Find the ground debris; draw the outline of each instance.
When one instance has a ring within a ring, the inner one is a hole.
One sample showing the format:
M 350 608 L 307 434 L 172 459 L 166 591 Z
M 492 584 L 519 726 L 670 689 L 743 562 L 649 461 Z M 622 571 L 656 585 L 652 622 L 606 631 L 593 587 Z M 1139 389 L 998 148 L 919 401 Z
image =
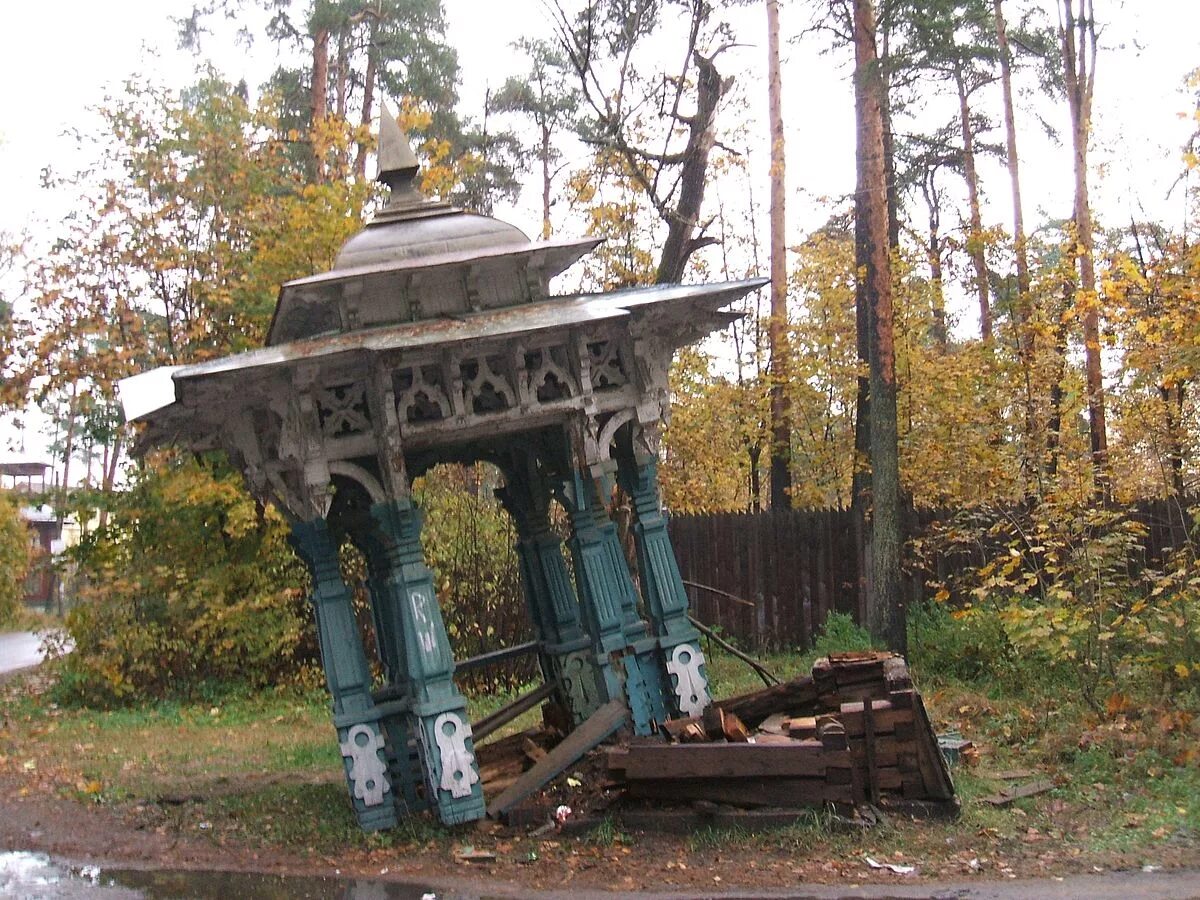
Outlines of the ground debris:
M 735 810 L 791 809 L 832 804 L 847 809 L 870 803 L 898 808 L 919 816 L 956 814 L 958 807 L 948 769 L 903 659 L 890 653 L 855 653 L 818 660 L 809 676 L 715 703 L 701 717 L 664 723 L 656 739 L 631 741 L 608 752 L 608 775 L 625 789 L 624 815 L 630 802 L 649 804 L 691 804 L 687 815 L 707 815 L 696 803 L 723 805 Z
M 983 802 L 996 806 L 1007 806 L 1016 800 L 1034 796 L 1050 791 L 1056 786 L 1054 781 L 1049 779 L 1039 779 L 1022 785 L 1010 786 L 997 793 L 982 798 Z

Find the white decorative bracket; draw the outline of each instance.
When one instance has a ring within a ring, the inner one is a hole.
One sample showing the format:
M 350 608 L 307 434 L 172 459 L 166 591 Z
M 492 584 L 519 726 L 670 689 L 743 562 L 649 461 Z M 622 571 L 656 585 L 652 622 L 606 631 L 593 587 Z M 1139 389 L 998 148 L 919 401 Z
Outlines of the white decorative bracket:
M 384 739 L 366 724 L 358 724 L 349 729 L 346 741 L 339 745 L 343 757 L 352 760 L 349 776 L 353 786 L 353 795 L 369 807 L 382 804 L 384 795 L 390 788 L 386 773 L 386 768 L 379 756 L 379 751 L 383 749 Z
M 472 785 L 480 780 L 474 766 L 474 755 L 466 748 L 466 740 L 471 734 L 470 726 L 454 713 L 447 712 L 438 716 L 434 724 L 434 732 L 440 755 L 440 789 L 449 791 L 453 798 L 468 797 L 472 791 Z
M 704 662 L 703 654 L 699 649 L 685 643 L 674 647 L 666 666 L 667 671 L 676 678 L 675 692 L 677 696 L 680 712 L 687 716 L 699 716 L 709 704 L 710 699 L 706 680 L 700 670 Z

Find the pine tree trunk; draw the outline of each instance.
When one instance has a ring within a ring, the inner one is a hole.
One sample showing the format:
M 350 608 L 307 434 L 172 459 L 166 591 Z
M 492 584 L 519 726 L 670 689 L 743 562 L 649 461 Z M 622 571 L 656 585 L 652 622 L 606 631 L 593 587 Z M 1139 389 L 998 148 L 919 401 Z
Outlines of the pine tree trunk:
M 875 47 L 875 18 L 872 0 L 854 0 L 855 90 L 862 95 L 858 125 L 864 182 L 857 213 L 865 214 L 867 254 L 866 276 L 870 324 L 871 550 L 871 592 L 867 625 L 874 639 L 887 647 L 904 653 L 906 647 L 906 629 L 900 573 L 902 527 L 898 467 L 897 390 L 895 375 L 894 336 L 883 115 L 884 89 Z
M 335 110 L 338 117 L 345 119 L 347 109 L 349 68 L 346 31 L 343 29 L 338 31 L 336 65 L 336 77 Z
M 1015 318 L 1017 349 L 1024 385 L 1025 425 L 1025 447 L 1023 465 L 1027 473 L 1037 474 L 1042 468 L 1034 450 L 1037 445 L 1037 417 L 1033 386 L 1034 334 L 1031 323 L 1032 313 L 1031 280 L 1029 267 L 1027 241 L 1024 228 L 1014 107 L 1012 88 L 1011 56 L 1003 10 L 1003 0 L 993 0 L 994 14 L 1000 65 L 1006 141 L 1006 162 L 1009 173 L 1013 208 L 1013 233 L 1017 280 L 1017 295 L 1015 307 Z
M 1003 0 L 994 0 L 994 10 L 1000 61 L 1006 140 L 1006 162 L 1010 177 L 1014 223 L 1014 250 L 1016 261 L 1018 296 L 1017 314 L 1021 324 L 1027 323 L 1030 317 L 1030 288 L 1031 284 L 1026 236 L 1024 230 L 1014 106 L 1012 89 L 1011 58 L 1002 6 Z
M 715 117 L 726 86 L 712 60 L 694 51 L 693 58 L 697 67 L 697 88 L 696 111 L 688 120 L 689 138 L 683 151 L 684 161 L 680 169 L 678 200 L 669 217 L 667 234 L 663 244 L 655 279 L 658 284 L 675 283 L 682 281 L 689 258 L 696 248 L 695 235 L 706 187 L 708 160 L 716 140 Z
M 553 149 L 551 141 L 552 136 L 549 124 L 542 124 L 541 131 L 540 157 L 542 172 L 542 240 L 548 240 L 552 235 L 551 208 L 552 187 L 551 154 Z
M 116 472 L 121 454 L 123 442 L 120 431 L 115 431 L 111 449 L 106 444 L 105 451 L 105 462 L 102 485 L 102 492 L 106 497 L 111 494 L 115 483 Z M 107 524 L 108 514 L 108 504 L 104 503 L 99 512 L 98 529 L 103 530 Z
M 1078 15 L 1073 8 L 1074 0 L 1062 0 L 1066 20 L 1061 32 L 1064 73 L 1072 124 L 1075 190 L 1074 212 L 1079 275 L 1076 309 L 1082 310 L 1085 359 L 1085 374 L 1089 419 L 1090 445 L 1097 496 L 1108 497 L 1111 487 L 1108 465 L 1107 435 L 1099 324 L 1099 306 L 1094 265 L 1094 243 L 1088 184 L 1087 159 L 1094 80 L 1096 37 L 1091 0 L 1079 0 Z
M 328 112 L 328 49 L 329 33 L 327 29 L 319 29 L 313 37 L 313 57 L 311 77 L 311 110 L 312 120 L 314 124 L 325 118 Z
M 861 373 L 857 378 L 854 448 L 851 494 L 851 510 L 854 526 L 856 556 L 858 621 L 864 626 L 868 619 L 871 595 L 869 510 L 871 505 L 871 483 L 870 378 Z M 868 264 L 868 235 L 867 226 L 864 134 L 860 124 L 856 129 L 856 180 L 854 230 L 856 273 L 865 272 Z M 869 368 L 870 354 L 870 315 L 869 296 L 865 279 L 856 276 L 855 289 L 856 356 L 862 372 Z M 856 124 L 864 121 L 864 91 L 855 88 Z
M 1164 413 L 1169 481 L 1168 490 L 1177 497 L 1183 497 L 1185 492 L 1183 435 L 1182 422 L 1185 392 L 1184 381 L 1173 385 L 1160 384 L 1158 389 Z
M 1070 308 L 1072 299 L 1077 289 L 1073 276 L 1062 284 L 1062 293 L 1061 308 L 1054 317 L 1057 323 L 1054 331 L 1052 375 L 1046 439 L 1047 451 L 1046 475 L 1051 480 L 1057 477 L 1061 447 L 1062 407 L 1065 396 L 1063 384 L 1066 370 L 1067 336 L 1066 313 Z
M 78 383 L 73 381 L 71 395 L 68 407 L 68 421 L 66 430 L 63 463 L 63 478 L 57 495 L 56 510 L 56 537 L 61 539 L 63 526 L 65 521 L 69 486 L 69 476 L 74 447 L 74 442 L 78 412 Z M 64 604 L 62 580 L 56 569 L 51 568 L 51 592 L 59 617 L 64 614 Z
M 377 29 L 377 22 L 373 19 L 370 28 L 370 36 L 367 48 L 367 65 L 365 70 L 364 81 L 361 123 L 364 129 L 369 131 L 372 124 L 377 64 L 377 51 L 375 44 Z M 359 179 L 364 179 L 366 170 L 367 143 L 363 141 L 359 143 L 355 163 L 355 171 Z
M 786 371 L 787 290 L 785 192 L 785 162 L 779 51 L 779 0 L 766 0 L 768 30 L 768 91 L 771 150 L 770 241 L 771 310 L 769 330 L 770 376 L 769 403 L 771 420 L 770 501 L 773 510 L 790 508 L 790 453 L 791 431 L 785 387 Z
M 947 332 L 945 318 L 945 306 L 942 261 L 942 244 L 940 236 L 940 205 L 935 180 L 935 168 L 930 167 L 921 186 L 922 194 L 927 206 L 928 216 L 928 234 L 926 253 L 930 271 L 932 328 L 933 336 L 941 351 L 945 352 L 947 344 Z
M 974 269 L 976 292 L 979 304 L 981 337 L 986 343 L 992 340 L 992 320 L 990 306 L 986 260 L 983 242 L 982 223 L 973 131 L 971 126 L 969 101 L 960 63 L 955 63 L 954 73 L 959 105 L 960 125 L 963 149 L 962 153 L 963 171 L 967 189 L 969 214 L 968 252 Z

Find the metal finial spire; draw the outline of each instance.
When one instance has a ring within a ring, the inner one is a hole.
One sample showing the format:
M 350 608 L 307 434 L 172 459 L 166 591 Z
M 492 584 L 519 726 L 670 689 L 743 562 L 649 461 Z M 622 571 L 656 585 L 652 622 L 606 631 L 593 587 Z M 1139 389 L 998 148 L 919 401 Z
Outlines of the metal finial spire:
M 390 187 L 390 196 L 371 222 L 372 226 L 400 220 L 459 211 L 445 202 L 431 200 L 418 189 L 416 181 L 420 163 L 410 144 L 409 139 L 385 103 L 381 103 L 377 161 L 378 165 L 377 180 Z
M 426 199 L 415 186 L 415 180 L 419 167 L 419 162 L 405 134 L 385 104 L 381 103 L 380 127 L 378 146 L 378 180 L 391 188 L 391 196 L 386 206 L 391 207 L 403 204 L 424 202 Z
M 389 176 L 410 171 L 414 173 L 419 167 L 419 162 L 398 122 L 391 114 L 385 102 L 381 104 L 380 129 L 378 147 L 378 180 L 390 184 Z

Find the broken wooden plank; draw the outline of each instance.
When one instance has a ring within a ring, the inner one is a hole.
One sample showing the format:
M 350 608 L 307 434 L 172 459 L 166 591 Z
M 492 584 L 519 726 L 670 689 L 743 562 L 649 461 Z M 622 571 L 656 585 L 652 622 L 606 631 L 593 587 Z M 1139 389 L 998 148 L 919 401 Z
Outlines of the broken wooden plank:
M 718 701 L 714 704 L 725 711 L 734 713 L 749 727 L 754 728 L 771 715 L 781 712 L 787 714 L 809 714 L 816 711 L 818 691 L 811 677 L 802 676 L 782 684 Z
M 848 738 L 843 723 L 837 718 L 831 715 L 817 716 L 816 723 L 819 741 L 826 750 L 845 750 L 849 748 Z
M 792 737 L 803 739 L 811 739 L 817 737 L 817 717 L 809 716 L 807 717 L 799 717 L 788 720 L 787 729 L 787 734 Z
M 889 651 L 883 651 L 867 650 L 865 651 L 849 651 L 830 653 L 826 659 L 832 666 L 845 668 L 867 664 L 881 663 L 885 660 L 898 657 L 896 653 Z
M 775 713 L 759 724 L 758 730 L 769 734 L 782 735 L 786 734 L 788 725 L 789 719 L 784 713 Z
M 1025 784 L 1008 787 L 995 794 L 982 798 L 983 802 L 999 807 L 1008 805 L 1016 800 L 1034 796 L 1050 791 L 1055 787 L 1055 783 L 1049 779 L 1039 779 Z
M 753 736 L 752 742 L 759 745 L 792 745 L 798 742 L 800 739 L 790 737 L 786 735 L 760 731 Z
M 619 729 L 627 720 L 628 712 L 621 701 L 613 700 L 603 706 L 564 739 L 513 784 L 490 803 L 487 810 L 489 816 L 495 818 L 550 782 L 554 778 Z
M 868 701 L 862 704 L 864 729 L 864 742 L 867 772 L 867 782 L 868 794 L 872 803 L 878 804 L 880 797 L 880 789 L 878 768 L 876 759 L 875 736 L 875 707 L 873 702 Z
M 849 751 L 828 751 L 817 741 L 793 741 L 786 744 L 745 744 L 723 743 L 680 745 L 647 745 L 630 747 L 623 760 L 624 777 L 628 780 L 680 780 L 728 777 L 733 778 L 823 776 L 828 766 L 848 767 L 851 763 Z
M 686 717 L 688 718 L 669 719 L 659 726 L 661 731 L 665 733 L 674 740 L 683 742 L 707 739 L 699 717 Z
M 523 695 L 504 707 L 490 714 L 471 726 L 473 739 L 476 744 L 482 743 L 487 737 L 552 695 L 556 689 L 554 684 L 547 683 Z
M 722 712 L 722 718 L 721 725 L 723 734 L 726 740 L 732 743 L 747 743 L 751 737 L 748 729 L 736 714 Z
M 928 719 L 923 702 L 918 694 L 914 694 L 913 721 L 909 726 L 912 730 L 912 739 L 917 751 L 917 760 L 926 788 L 925 799 L 938 800 L 954 800 L 954 786 L 945 760 L 937 746 L 935 734 Z M 902 729 L 898 726 L 896 730 L 897 739 L 902 739 Z
M 724 740 L 724 723 L 725 713 L 719 705 L 713 703 L 703 711 L 701 718 L 701 724 L 710 741 L 717 741 Z
M 547 754 L 546 750 L 528 738 L 526 738 L 522 745 L 524 754 L 529 760 L 535 763 L 544 758 Z
M 914 711 L 910 709 L 895 709 L 888 700 L 871 700 L 872 726 L 875 734 L 897 734 L 899 726 L 911 725 L 914 720 Z M 864 717 L 865 700 L 842 703 L 839 717 L 845 727 L 847 735 L 851 738 L 864 736 L 866 725 Z
M 851 785 L 831 784 L 825 778 L 767 778 L 756 780 L 716 778 L 690 781 L 637 781 L 626 784 L 626 795 L 632 799 L 677 802 L 704 801 L 744 807 L 765 807 L 838 802 L 849 803 L 853 801 Z

